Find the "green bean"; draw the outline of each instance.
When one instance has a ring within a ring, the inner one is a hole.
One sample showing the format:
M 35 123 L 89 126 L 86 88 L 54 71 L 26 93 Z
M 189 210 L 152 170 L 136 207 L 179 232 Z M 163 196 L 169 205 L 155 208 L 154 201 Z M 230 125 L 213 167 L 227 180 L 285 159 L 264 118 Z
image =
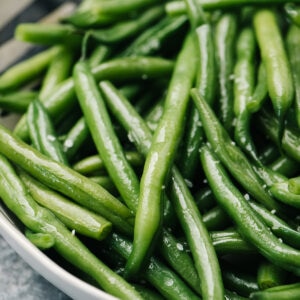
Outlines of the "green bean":
M 199 57 L 199 67 L 198 72 L 196 76 L 196 81 L 195 86 L 203 96 L 207 102 L 211 105 L 213 104 L 216 92 L 216 80 L 217 82 L 215 55 L 215 48 L 213 38 L 213 30 L 211 25 L 208 23 L 200 26 L 196 29 L 197 45 L 197 49 Z
M 218 202 L 227 213 L 235 224 L 242 237 L 252 245 L 265 257 L 270 261 L 286 270 L 290 271 L 296 274 L 300 274 L 299 261 L 300 252 L 297 250 L 283 243 L 269 231 L 267 226 L 263 222 L 254 212 L 244 197 L 231 181 L 229 178 L 227 173 L 210 149 L 205 145 L 201 150 L 201 159 L 206 176 Z
M 300 126 L 300 89 L 298 85 L 298 83 L 300 79 L 300 61 L 298 57 L 297 53 L 299 53 L 299 45 L 300 41 L 299 37 L 300 31 L 298 26 L 294 25 L 290 25 L 287 35 L 286 40 L 286 45 L 289 57 L 290 64 L 293 77 L 293 80 L 295 92 L 295 110 L 296 118 L 298 126 Z
M 152 57 L 129 57 L 125 58 L 116 58 L 101 64 L 92 70 L 97 81 L 104 80 L 128 81 L 133 79 L 142 80 L 145 78 L 149 79 L 154 78 L 164 78 L 172 73 L 173 67 L 173 62 L 165 59 Z M 49 113 L 54 118 L 59 120 L 65 116 L 74 106 L 76 103 L 75 98 L 74 81 L 70 77 L 56 87 L 51 96 L 43 100 L 43 102 Z M 15 134 L 24 140 L 28 139 L 28 130 L 26 122 L 26 115 L 24 115 L 17 124 L 14 130 L 14 134 Z
M 172 175 L 174 179 L 170 183 L 172 186 L 172 202 L 174 207 L 176 206 L 176 213 L 188 239 L 199 277 L 202 281 L 202 295 L 216 299 L 223 299 L 223 288 L 222 281 L 220 277 L 219 265 L 207 231 L 203 223 L 197 207 L 184 179 L 174 166 L 172 169 Z M 126 98 L 116 91 L 111 84 L 103 82 L 100 85 L 102 91 L 106 96 L 106 102 L 112 112 L 131 135 L 133 141 L 137 148 L 143 155 L 147 154 L 150 148 L 152 137 L 151 132 L 142 118 L 136 112 L 132 105 L 128 102 Z
M 261 146 L 264 148 L 259 154 L 259 158 L 263 165 L 267 165 L 271 163 L 280 156 L 280 151 L 277 146 L 273 143 L 268 143 Z
M 126 159 L 121 145 L 114 131 L 110 117 L 108 113 L 102 96 L 98 88 L 95 80 L 86 62 L 81 61 L 76 63 L 74 70 L 74 76 L 75 88 L 78 99 L 86 121 L 97 149 L 103 160 L 108 172 L 124 201 L 131 210 L 135 211 L 138 204 L 139 194 L 139 181 L 134 171 Z
M 296 176 L 298 177 L 290 178 L 288 181 L 288 190 L 292 193 L 297 194 L 295 195 L 300 195 L 300 177 Z
M 207 230 L 211 231 L 212 230 L 218 230 L 226 228 L 229 224 L 230 226 L 230 221 L 228 217 L 224 211 L 218 206 L 213 207 L 213 208 L 206 212 L 202 214 L 203 221 L 207 229 Z
M 98 154 L 97 154 L 90 156 L 86 157 L 79 161 L 75 163 L 72 167 L 74 170 L 80 173 L 87 175 L 92 173 L 105 172 L 105 164 L 104 162 Z M 144 158 L 138 152 L 134 151 L 128 151 L 124 152 L 126 159 L 130 164 L 131 166 L 136 167 L 140 167 L 142 166 L 144 162 Z
M 66 136 L 63 143 L 63 151 L 68 159 L 68 160 L 72 160 L 84 142 L 90 134 L 90 132 L 88 128 L 84 118 L 82 117 L 77 120 L 77 121 L 66 135 Z
M 140 295 L 135 291 L 133 287 L 105 265 L 95 256 L 50 212 L 46 209 L 40 206 L 31 198 L 22 182 L 15 172 L 12 166 L 6 158 L 0 155 L 0 191 L 2 199 L 8 207 L 28 228 L 34 232 L 52 235 L 55 241 L 53 248 L 68 261 L 94 278 L 104 290 L 111 294 L 124 299 L 142 299 Z
M 121 21 L 115 24 L 108 28 L 99 29 L 95 29 L 91 31 L 91 36 L 101 43 L 109 44 L 114 43 L 119 43 L 125 40 L 133 37 L 145 30 L 149 27 L 153 25 L 153 23 L 159 20 L 164 14 L 164 10 L 162 5 L 158 5 L 160 6 L 155 6 L 151 7 L 141 14 L 139 17 L 132 20 L 127 20 Z
M 263 261 L 259 266 L 258 268 L 257 275 L 257 282 L 260 289 L 263 290 L 267 289 L 272 287 L 281 285 L 285 283 L 285 280 L 286 272 L 279 267 L 267 261 Z
M 68 165 L 67 157 L 66 158 L 62 149 L 62 145 L 58 138 L 51 120 L 47 112 L 42 103 L 38 100 L 33 100 L 29 106 L 27 112 L 28 116 L 27 118 L 30 138 L 34 147 L 40 152 L 56 161 L 57 161 L 63 164 Z
M 34 80 L 39 78 L 39 77 L 46 69 L 50 63 L 54 58 L 59 50 L 59 47 L 53 47 L 43 51 L 20 62 L 14 65 L 1 74 L 0 79 L 0 91 L 6 92 L 10 91 L 15 90 Z
M 282 139 L 281 146 L 283 152 L 289 157 L 293 159 L 298 162 L 300 161 L 299 151 L 300 147 L 299 139 L 297 130 L 286 124 Z M 258 115 L 258 119 L 261 130 L 275 143 L 278 144 L 279 142 L 278 138 L 279 126 L 280 126 L 278 120 L 274 117 L 270 111 L 266 109 L 262 109 Z
M 233 48 L 235 42 L 237 27 L 237 20 L 234 14 L 227 13 L 222 15 L 215 26 L 214 32 L 214 36 L 216 59 L 217 70 L 218 76 L 218 88 L 219 92 L 218 105 L 218 115 L 221 122 L 227 130 L 231 131 L 233 124 L 233 118 L 234 114 L 233 109 L 233 86 L 232 75 L 234 64 Z
M 182 139 L 181 146 L 180 155 L 177 160 L 177 165 L 182 175 L 185 179 L 188 184 L 192 187 L 193 185 L 193 178 L 199 165 L 199 160 L 198 153 L 200 146 L 203 141 L 203 136 L 204 136 L 203 132 L 199 118 L 199 114 L 196 108 L 193 105 L 190 109 L 189 118 L 187 122 L 185 133 Z
M 270 288 L 262 291 L 258 291 L 250 295 L 250 299 L 257 300 L 273 300 L 277 299 L 288 300 L 294 300 L 299 299 L 300 295 L 300 284 L 298 283 L 294 283 L 290 284 L 282 285 Z
M 268 188 L 274 184 L 275 183 L 279 183 L 285 181 L 286 181 L 286 177 L 280 173 L 274 171 L 267 167 L 262 165 L 256 166 L 254 164 L 253 168 L 258 176 L 262 179 L 266 186 Z
M 182 126 L 189 97 L 189 89 L 191 88 L 194 78 L 194 67 L 195 63 L 193 54 L 195 48 L 192 40 L 189 35 L 184 44 L 177 60 L 166 98 L 164 114 L 155 131 L 149 151 L 146 157 L 146 159 L 140 185 L 140 193 L 136 215 L 133 245 L 133 250 L 127 262 L 125 276 L 130 277 L 137 274 L 154 241 L 156 235 L 159 231 L 162 219 L 162 208 L 163 204 L 161 198 L 165 183 L 168 170 L 173 161 L 182 131 Z M 172 91 L 174 87 L 176 92 Z
M 208 103 L 213 104 L 214 99 L 216 84 L 215 85 L 216 79 L 215 64 L 213 40 L 212 35 L 212 30 L 209 24 L 204 24 L 195 29 L 197 45 L 197 53 L 199 57 L 197 74 L 196 75 L 196 81 L 195 86 L 203 96 Z M 180 159 L 177 164 L 182 174 L 187 180 L 191 180 L 195 173 L 197 165 L 199 164 L 198 151 L 203 140 L 203 132 L 201 125 L 199 114 L 195 106 L 192 104 L 190 116 L 187 122 L 186 136 L 183 140 L 183 145 L 180 157 Z
M 116 117 L 121 124 L 126 130 L 130 139 L 135 145 L 139 153 L 141 153 L 145 157 L 150 147 L 152 136 L 151 132 L 145 121 L 142 118 L 136 111 L 132 103 L 129 102 L 122 92 L 114 87 L 109 81 L 100 82 L 100 89 L 105 98 L 105 101 L 109 109 Z
M 245 300 L 248 298 L 244 297 L 243 297 L 234 292 L 227 290 L 226 289 L 225 299 L 228 300 Z
M 296 3 L 291 3 L 289 2 L 284 5 L 284 10 L 286 14 L 289 19 L 290 20 L 291 20 L 293 24 L 298 25 L 300 24 L 300 12 L 299 5 L 294 4 Z
M 283 133 L 286 114 L 287 110 L 291 107 L 293 101 L 294 91 L 292 75 L 284 44 L 278 23 L 276 13 L 270 9 L 261 9 L 254 14 L 253 20 L 254 28 L 263 63 L 264 63 L 266 69 L 268 90 L 273 106 L 275 114 L 279 121 L 279 125 L 278 136 L 280 144 Z M 268 38 L 266 41 L 266 35 Z
M 181 243 L 171 234 L 166 230 L 164 230 L 162 238 L 162 242 L 159 246 L 159 250 L 164 258 L 172 267 L 186 282 L 196 293 L 201 294 L 201 287 L 199 278 L 192 259 L 190 255 L 186 251 Z
M 176 35 L 176 40 L 180 40 L 180 32 L 182 32 L 188 19 L 184 16 L 172 19 L 168 18 L 164 18 L 156 24 L 145 31 L 139 36 L 123 51 L 122 50 L 121 56 L 138 56 L 153 55 L 161 51 L 163 45 L 167 44 L 168 49 L 170 47 L 169 43 Z
M 74 171 L 70 168 L 60 163 L 54 161 L 48 158 L 33 148 L 14 136 L 9 130 L 0 125 L 0 152 L 16 164 L 25 170 L 31 175 L 53 189 L 62 193 L 71 198 L 85 207 L 97 212 L 115 225 L 118 230 L 126 232 L 131 232 L 133 227 L 128 223 L 132 221 L 133 216 L 127 207 L 126 207 L 100 186 L 94 182 Z
M 99 240 L 101 240 L 107 237 L 111 230 L 112 224 L 100 216 L 72 202 L 39 182 L 24 172 L 19 172 L 21 179 L 29 191 L 34 200 L 42 206 L 47 208 L 70 229 L 77 233 Z
M 103 176 L 97 175 L 99 176 L 94 175 L 96 176 L 91 176 L 87 177 L 91 180 L 92 180 L 103 187 L 111 193 L 111 194 L 119 196 L 119 194 L 114 184 L 111 179 L 107 176 Z
M 28 229 L 25 229 L 25 235 L 30 241 L 32 243 L 40 249 L 43 250 L 49 249 L 53 247 L 55 243 L 55 239 L 54 239 L 53 235 L 46 233 L 35 233 L 32 231 Z
M 212 148 L 216 153 L 219 158 L 233 176 L 244 188 L 248 192 L 252 195 L 259 201 L 265 205 L 269 210 L 275 209 L 278 211 L 282 210 L 281 206 L 275 201 L 265 189 L 261 180 L 254 170 L 252 165 L 242 151 L 232 141 L 222 125 L 221 125 L 214 112 L 202 98 L 200 94 L 194 89 L 192 91 L 192 97 L 199 111 L 201 119 L 206 136 Z
M 201 283 L 202 297 L 210 299 L 223 299 L 224 295 L 224 291 L 220 271 L 220 267 L 216 257 L 215 250 L 209 238 L 204 222 L 201 220 L 201 216 L 198 211 L 194 201 L 184 180 L 181 176 L 177 169 L 173 166 L 172 171 L 172 175 L 171 182 L 172 180 L 171 190 L 172 200 L 176 213 L 180 220 L 181 225 L 183 228 L 194 259 L 196 269 L 198 273 Z
M 234 268 L 226 267 L 225 267 L 222 273 L 224 279 L 224 283 L 228 289 L 233 290 L 238 294 L 245 297 L 249 297 L 250 294 L 259 290 L 259 288 L 256 277 L 254 275 L 250 274 L 244 272 L 239 270 L 235 270 Z
M 270 169 L 283 175 L 287 177 L 291 177 L 296 175 L 299 169 L 299 163 L 298 163 L 294 160 L 286 156 L 282 156 L 272 162 L 269 166 Z
M 242 6 L 247 6 L 251 5 L 258 6 L 265 6 L 270 4 L 269 0 L 198 0 L 199 4 L 202 5 L 203 9 L 209 11 L 220 9 L 240 8 Z M 180 1 L 176 0 L 178 1 L 173 1 L 166 3 L 166 10 L 168 14 L 172 16 L 174 15 L 178 15 L 185 14 L 187 10 L 186 4 L 183 0 L 181 1 Z M 285 0 L 274 0 L 276 1 L 272 1 L 272 5 L 277 4 L 283 4 L 289 1 Z M 292 2 L 298 3 L 299 1 L 297 0 L 295 1 Z
M 267 97 L 268 92 L 267 85 L 267 81 L 266 70 L 264 65 L 261 61 L 260 64 L 258 68 L 257 81 L 257 82 L 252 95 L 250 99 L 247 104 L 247 109 L 248 109 L 250 113 L 254 113 L 258 111 L 262 106 Z
M 230 255 L 235 254 L 256 254 L 257 252 L 255 248 L 250 244 L 244 240 L 238 232 L 233 230 L 232 231 L 226 230 L 222 230 L 224 231 L 214 231 L 210 232 L 211 237 L 212 239 L 213 245 L 218 255 L 220 256 L 228 254 Z
M 107 60 L 111 54 L 112 50 L 109 46 L 101 44 L 94 47 L 92 52 L 88 58 L 88 61 L 91 68 L 95 68 L 96 67 L 101 63 Z
M 237 57 L 234 69 L 234 99 L 233 101 L 235 118 L 234 139 L 244 152 L 255 161 L 259 162 L 255 145 L 251 136 L 250 129 L 251 114 L 249 112 L 247 108 L 247 104 L 251 98 L 254 87 L 254 63 L 256 46 L 254 33 L 251 27 L 247 27 L 242 29 L 237 39 L 236 52 Z
M 100 13 L 95 14 L 94 5 L 95 1 L 83 1 L 81 5 L 70 15 L 64 18 L 63 19 L 64 23 L 74 26 L 74 27 L 87 30 L 104 26 L 108 26 L 113 24 L 117 21 L 124 19 L 124 16 L 107 15 L 99 14 Z M 85 5 L 86 2 L 89 5 Z
M 162 295 L 168 299 L 200 299 L 181 279 L 178 275 L 153 256 L 151 256 L 149 263 L 145 269 L 142 276 L 156 288 Z M 110 247 L 127 260 L 132 250 L 132 243 L 127 240 L 120 235 L 113 233 L 107 240 Z
M 275 198 L 280 201 L 284 203 L 293 207 L 299 208 L 300 206 L 300 195 L 298 185 L 299 183 L 297 177 L 290 179 L 287 181 L 276 183 L 275 183 L 270 187 L 270 191 Z
M 90 136 L 90 132 L 87 125 L 85 120 L 83 116 L 77 120 L 77 121 L 66 135 L 66 136 L 63 143 L 63 150 L 66 154 L 69 160 L 73 160 L 78 151 Z M 126 86 L 122 88 L 122 92 L 126 94 L 127 97 L 131 97 L 138 93 L 137 92 L 138 88 L 136 86 Z
M 183 1 L 172 1 L 165 4 L 165 8 L 168 15 L 173 17 L 176 16 L 180 15 L 185 14 L 187 10 L 186 3 Z
M 94 13 L 109 14 L 115 15 L 119 14 L 126 15 L 134 10 L 143 9 L 150 6 L 161 2 L 157 0 L 124 0 L 121 5 L 120 2 L 116 0 L 111 0 L 113 1 L 99 3 L 99 1 L 96 1 L 92 4 L 94 4 L 93 8 L 95 9 Z
M 214 207 L 216 203 L 215 198 L 212 191 L 208 186 L 203 186 L 205 187 L 202 187 L 194 193 L 194 197 L 198 208 L 200 211 L 200 212 L 204 213 Z M 204 181 L 207 185 L 207 181 L 205 179 Z
M 154 105 L 152 107 L 145 116 L 144 119 L 151 132 L 154 132 L 163 114 L 164 110 L 164 98 L 163 98 Z
M 112 1 L 106 1 L 102 2 L 96 1 L 89 1 L 88 5 L 83 5 L 76 10 L 72 15 L 65 19 L 67 21 L 78 27 L 82 27 L 86 28 L 95 27 L 102 25 L 107 25 L 112 24 L 119 20 L 126 18 L 130 14 L 135 11 L 138 11 L 154 5 L 161 2 L 157 0 L 129 0 L 124 1 L 120 4 L 117 0 Z
M 72 66 L 74 55 L 69 48 L 62 47 L 55 57 L 51 62 L 45 75 L 41 86 L 39 94 L 40 98 L 44 98 L 51 93 L 54 88 L 62 81 L 69 77 Z
M 184 0 L 185 4 L 186 4 L 187 14 L 188 15 L 192 30 L 194 30 L 199 26 L 206 22 L 206 18 L 203 10 L 201 5 L 195 0 Z
M 152 289 L 148 288 L 141 284 L 134 284 L 135 289 L 140 293 L 144 300 L 164 300 L 165 298 L 160 294 Z
M 26 23 L 21 23 L 16 27 L 15 34 L 15 38 L 21 41 L 37 44 L 44 45 L 55 45 L 60 44 L 67 45 L 71 47 L 76 47 L 80 46 L 82 39 L 83 34 L 77 29 L 72 26 L 64 24 L 58 24 Z
M 34 91 L 24 91 L 20 90 L 22 91 L 13 92 L 1 95 L 0 96 L 0 108 L 7 111 L 12 112 L 20 113 L 24 113 L 27 109 L 29 105 L 32 101 L 38 97 L 38 93 Z
M 299 248 L 300 242 L 300 234 L 297 230 L 293 229 L 290 225 L 283 220 L 277 216 L 275 211 L 271 212 L 265 208 L 261 205 L 258 204 L 253 201 L 250 201 L 249 203 L 255 212 L 259 215 L 274 234 L 280 238 L 286 243 L 294 247 Z

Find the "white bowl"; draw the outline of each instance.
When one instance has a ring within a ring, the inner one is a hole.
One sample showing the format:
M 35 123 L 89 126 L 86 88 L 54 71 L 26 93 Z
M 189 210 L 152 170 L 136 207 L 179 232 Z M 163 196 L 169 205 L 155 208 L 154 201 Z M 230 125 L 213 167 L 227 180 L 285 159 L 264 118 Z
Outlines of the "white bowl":
M 116 300 L 116 298 L 89 284 L 76 277 L 65 270 L 52 260 L 29 241 L 21 232 L 14 222 L 9 216 L 7 210 L 0 201 L 0 233 L 12 248 L 34 269 L 41 275 L 55 286 L 73 299 L 97 300 L 101 299 L 104 300 Z

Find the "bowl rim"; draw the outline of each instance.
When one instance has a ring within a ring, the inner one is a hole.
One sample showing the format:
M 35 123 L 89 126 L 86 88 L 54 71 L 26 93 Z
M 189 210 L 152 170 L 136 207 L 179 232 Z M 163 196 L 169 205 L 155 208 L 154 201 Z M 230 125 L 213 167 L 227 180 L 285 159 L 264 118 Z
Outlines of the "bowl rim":
M 65 270 L 29 241 L 21 232 L 9 217 L 5 213 L 6 208 L 0 203 L 0 233 L 6 241 L 26 263 L 52 284 L 74 300 L 80 300 L 84 299 L 89 300 L 116 300 L 117 298 L 108 294 L 105 292 L 87 283 Z

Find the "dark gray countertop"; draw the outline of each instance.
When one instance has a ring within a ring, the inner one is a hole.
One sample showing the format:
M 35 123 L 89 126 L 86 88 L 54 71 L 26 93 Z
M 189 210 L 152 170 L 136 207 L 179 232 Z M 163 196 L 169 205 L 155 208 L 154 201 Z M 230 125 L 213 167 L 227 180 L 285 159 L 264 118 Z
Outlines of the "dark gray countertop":
M 36 300 L 40 299 L 47 300 L 66 300 L 71 298 L 68 297 L 52 285 L 42 277 L 27 264 L 7 243 L 0 234 L 0 300 L 17 300 L 21 299 L 26 300 Z

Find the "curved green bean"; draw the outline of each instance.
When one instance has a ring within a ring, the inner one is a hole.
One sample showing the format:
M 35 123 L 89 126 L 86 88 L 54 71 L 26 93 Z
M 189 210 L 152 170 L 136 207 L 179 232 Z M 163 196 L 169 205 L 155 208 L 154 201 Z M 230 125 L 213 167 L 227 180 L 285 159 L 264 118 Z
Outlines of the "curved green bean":
M 197 263 L 195 265 L 200 278 L 202 278 L 202 295 L 208 295 L 206 296 L 223 299 L 223 286 L 219 268 L 218 262 L 207 231 L 204 225 L 195 201 L 191 195 L 184 179 L 174 166 L 171 172 L 174 179 L 170 181 L 172 188 L 172 202 L 176 209 L 176 213 L 181 223 L 189 242 L 192 255 L 194 259 Z M 101 90 L 106 94 L 106 101 L 110 109 L 126 129 L 127 131 L 131 133 L 132 139 L 138 149 L 143 155 L 147 154 L 150 148 L 152 137 L 151 132 L 142 118 L 137 113 L 131 104 L 108 83 L 104 82 L 100 84 Z
M 293 79 L 293 83 L 295 91 L 295 110 L 296 118 L 298 126 L 300 126 L 300 89 L 298 83 L 300 79 L 300 61 L 298 56 L 297 53 L 299 53 L 300 48 L 299 47 L 300 41 L 299 34 L 300 36 L 300 31 L 298 26 L 296 25 L 290 25 L 290 27 L 287 34 L 286 41 L 286 45 L 289 57 L 288 57 L 290 62 Z
M 79 161 L 74 164 L 73 164 L 72 168 L 76 171 L 80 173 L 88 175 L 89 174 L 93 173 L 104 172 L 105 168 L 105 166 L 104 162 L 98 154 L 97 154 L 90 156 L 86 157 Z M 137 152 L 135 151 L 128 151 L 124 152 L 126 159 L 129 162 L 131 166 L 135 167 L 139 167 L 143 166 L 144 160 L 143 156 Z
M 79 47 L 83 37 L 83 32 L 72 26 L 64 24 L 60 24 L 26 23 L 21 23 L 16 27 L 15 34 L 15 38 L 21 41 L 37 44 L 50 46 L 53 45 L 65 45 L 74 48 Z
M 39 79 L 41 74 L 46 70 L 50 63 L 55 57 L 58 51 L 59 51 L 59 47 L 52 47 L 32 56 L 27 59 L 20 62 L 7 69 L 5 72 L 0 75 L 0 91 L 5 92 L 11 91 L 15 89 L 19 88 L 32 81 L 36 79 Z
M 54 160 L 66 165 L 68 165 L 67 159 L 63 151 L 61 142 L 59 141 L 52 122 L 47 112 L 42 103 L 38 100 L 33 100 L 29 106 L 27 112 L 27 126 L 28 124 L 30 138 L 33 145 L 38 151 L 51 158 Z
M 210 232 L 211 237 L 212 239 L 213 245 L 217 253 L 220 257 L 223 255 L 230 254 L 228 255 L 237 254 L 239 255 L 244 254 L 256 254 L 257 250 L 249 243 L 245 241 L 237 231 L 231 230 L 233 231 L 225 230 L 223 231 L 214 231 Z
M 287 284 L 274 287 L 261 291 L 258 291 L 250 295 L 250 299 L 257 300 L 273 300 L 277 299 L 288 300 L 295 300 L 299 298 L 300 296 L 300 284 L 298 283 L 290 283 L 292 284 Z
M 110 117 L 108 113 L 102 96 L 94 78 L 86 62 L 82 61 L 76 63 L 74 70 L 74 76 L 75 88 L 78 99 L 86 121 L 97 149 L 103 160 L 107 171 L 112 179 L 120 194 L 127 205 L 131 210 L 135 211 L 139 200 L 139 181 L 134 171 L 128 162 L 123 151 L 121 144 L 114 131 Z
M 252 165 L 244 154 L 232 141 L 229 135 L 219 121 L 214 112 L 194 88 L 192 91 L 192 97 L 199 111 L 204 130 L 207 138 L 212 148 L 216 153 L 221 161 L 232 175 L 244 188 L 248 192 L 259 201 L 265 205 L 269 210 L 275 209 L 278 211 L 282 210 L 280 204 L 275 201 L 264 187 L 262 180 L 256 173 Z
M 286 272 L 279 267 L 269 262 L 265 261 L 264 261 L 259 265 L 257 273 L 257 282 L 260 289 L 263 290 L 277 286 L 281 285 L 285 283 Z
M 300 206 L 300 200 L 299 185 L 299 181 L 296 176 L 295 178 L 290 179 L 287 181 L 276 183 L 275 183 L 270 187 L 270 191 L 274 196 L 276 199 L 293 207 L 299 208 Z
M 218 202 L 234 222 L 240 234 L 264 256 L 270 261 L 286 270 L 290 271 L 296 274 L 300 275 L 300 251 L 283 243 L 269 231 L 267 226 L 263 222 L 254 212 L 243 196 L 230 180 L 227 173 L 210 149 L 205 145 L 201 150 L 201 159 L 206 176 Z
M 280 238 L 286 243 L 294 247 L 299 248 L 300 242 L 300 234 L 297 230 L 293 229 L 290 225 L 283 220 L 277 216 L 275 211 L 271 212 L 262 206 L 257 203 L 253 201 L 249 201 L 249 203 L 254 210 L 263 220 L 273 233 Z
M 143 277 L 155 287 L 161 294 L 169 299 L 179 300 L 184 299 L 188 300 L 191 299 L 200 299 L 182 280 L 178 275 L 166 266 L 160 261 L 151 255 L 149 263 L 145 269 L 143 273 Z M 113 233 L 107 240 L 107 242 L 113 250 L 114 250 L 127 260 L 132 250 L 132 243 L 125 238 L 120 235 Z
M 162 194 L 167 178 L 167 173 L 173 161 L 175 154 L 183 128 L 184 117 L 189 97 L 189 89 L 191 88 L 194 78 L 194 68 L 195 64 L 194 59 L 194 46 L 193 41 L 190 36 L 186 40 L 177 60 L 166 98 L 164 114 L 155 131 L 149 151 L 146 157 L 145 163 L 140 185 L 140 193 L 136 215 L 133 245 L 133 250 L 127 262 L 125 276 L 130 277 L 138 273 L 145 258 L 150 251 L 150 247 L 153 242 L 160 228 L 162 220 L 162 207 L 163 203 Z
M 24 172 L 20 171 L 19 175 L 24 184 L 28 188 L 33 199 L 42 206 L 47 208 L 55 214 L 70 230 L 74 230 L 74 232 L 99 240 L 101 240 L 107 237 L 111 230 L 112 224 L 100 216 L 82 207 L 50 189 Z
M 43 155 L 35 149 L 14 136 L 9 130 L 0 125 L 0 152 L 12 161 L 28 172 L 31 175 L 53 189 L 62 193 L 71 198 L 85 207 L 97 212 L 104 217 L 111 221 L 118 230 L 127 232 L 132 232 L 132 223 L 133 216 L 129 209 L 96 183 L 68 167 L 49 158 Z
M 126 57 L 122 58 L 116 58 L 103 63 L 92 69 L 93 74 L 97 81 L 103 80 L 128 81 L 133 79 L 140 80 L 155 78 L 164 78 L 169 76 L 173 69 L 174 65 L 172 61 L 166 59 L 154 57 Z M 50 115 L 55 119 L 54 121 L 62 119 L 65 115 L 73 109 L 76 104 L 76 99 L 74 87 L 74 82 L 72 78 L 69 78 L 57 86 L 50 97 L 42 100 Z M 26 113 L 15 126 L 14 133 L 24 140 L 28 139 L 28 130 L 26 122 Z
M 300 161 L 300 157 L 299 153 L 300 145 L 298 137 L 298 134 L 296 129 L 286 124 L 281 143 L 281 148 L 285 155 L 291 158 L 296 160 L 298 162 Z M 278 136 L 279 128 L 279 123 L 277 118 L 268 110 L 263 108 L 260 111 L 258 115 L 258 119 L 260 127 L 263 133 L 271 139 L 274 143 L 278 144 L 279 142 Z
M 125 0 L 121 3 L 117 0 L 110 1 L 90 1 L 87 5 L 84 3 L 70 16 L 64 19 L 69 22 L 78 27 L 88 28 L 95 27 L 102 25 L 106 25 L 114 23 L 116 20 L 121 19 L 127 16 L 134 11 L 139 11 L 146 8 L 155 5 L 161 2 L 158 0 Z
M 54 238 L 55 242 L 53 248 L 68 261 L 94 278 L 103 289 L 115 296 L 130 300 L 135 299 L 143 299 L 129 283 L 110 269 L 104 264 L 94 255 L 48 210 L 38 205 L 31 197 L 20 179 L 9 162 L 4 156 L 0 155 L 0 190 L 1 198 L 12 212 L 31 230 L 36 233 L 49 234 Z
M 25 113 L 30 103 L 34 100 L 38 98 L 38 93 L 34 91 L 16 91 L 18 92 L 13 92 L 1 95 L 0 96 L 0 108 L 6 111 L 18 113 Z
M 256 277 L 252 274 L 247 274 L 247 273 L 240 270 L 235 270 L 234 268 L 226 266 L 223 271 L 223 275 L 224 281 L 228 289 L 235 291 L 237 294 L 245 297 L 249 298 L 250 294 L 254 292 L 259 291 L 259 288 Z
M 195 29 L 195 32 L 197 48 L 198 66 L 196 72 L 196 79 L 195 86 L 203 96 L 208 103 L 212 105 L 214 100 L 216 85 L 215 56 L 213 41 L 212 30 L 211 26 L 208 24 L 204 24 Z M 203 140 L 203 132 L 200 119 L 199 114 L 195 106 L 192 104 L 190 116 L 187 122 L 186 136 L 183 138 L 181 154 L 177 164 L 180 169 L 181 173 L 186 179 L 191 181 L 196 171 L 196 169 L 199 163 L 198 151 Z
M 91 30 L 91 36 L 100 42 L 106 44 L 119 43 L 125 40 L 133 37 L 145 30 L 152 25 L 157 21 L 164 16 L 164 10 L 162 5 L 158 5 L 160 6 L 155 6 L 151 7 L 140 15 L 138 18 L 121 21 L 107 28 Z
M 267 97 L 268 93 L 267 82 L 266 70 L 264 65 L 261 61 L 260 64 L 258 68 L 257 81 L 252 95 L 250 99 L 247 104 L 247 108 L 250 113 L 254 113 L 258 111 L 259 111 Z
M 293 79 L 289 61 L 287 55 L 275 12 L 270 9 L 260 9 L 254 15 L 253 20 L 254 28 L 263 63 L 264 63 L 266 69 L 268 90 L 274 109 L 274 111 L 279 121 L 279 128 L 278 132 L 280 145 L 284 129 L 284 124 L 287 111 L 291 106 L 293 102 L 294 92 Z
M 232 74 L 234 66 L 234 54 L 233 47 L 234 47 L 237 30 L 237 20 L 236 15 L 228 13 L 222 15 L 215 26 L 214 33 L 215 52 L 216 58 L 216 63 L 218 78 L 218 86 L 217 88 L 219 93 L 218 102 L 218 111 L 217 113 L 221 122 L 224 126 L 229 132 L 233 129 L 233 118 L 234 114 L 233 107 L 233 85 Z
M 62 145 L 63 149 L 63 151 L 68 159 L 68 160 L 72 160 L 82 145 L 86 140 L 90 134 L 90 132 L 87 126 L 85 119 L 82 117 L 80 117 L 66 135 Z
M 53 89 L 61 82 L 70 76 L 73 62 L 75 54 L 70 49 L 66 47 L 62 47 L 57 54 L 50 64 L 43 79 L 39 93 L 40 98 L 44 98 L 52 93 Z
M 248 110 L 247 105 L 249 102 L 253 93 L 254 85 L 254 74 L 255 54 L 256 46 L 254 32 L 250 26 L 242 29 L 237 38 L 236 53 L 237 56 L 234 68 L 234 99 L 233 101 L 235 117 L 234 137 L 236 142 L 241 148 L 246 153 L 255 161 L 259 162 L 257 155 L 257 151 L 251 135 L 250 128 L 251 115 Z
M 269 0 L 198 0 L 199 4 L 204 8 L 202 9 L 209 11 L 221 9 L 226 9 L 239 8 L 243 6 L 253 5 L 256 6 L 263 6 L 268 5 L 270 4 Z M 178 0 L 176 1 L 171 1 L 167 3 L 166 4 L 166 9 L 167 13 L 171 16 L 176 15 L 186 14 L 187 10 L 186 4 L 183 0 L 179 1 Z M 277 4 L 283 4 L 290 1 L 284 0 L 274 0 L 276 1 L 272 1 L 272 5 Z M 293 2 L 298 3 L 299 0 L 295 0 L 297 1 L 293 1 Z

